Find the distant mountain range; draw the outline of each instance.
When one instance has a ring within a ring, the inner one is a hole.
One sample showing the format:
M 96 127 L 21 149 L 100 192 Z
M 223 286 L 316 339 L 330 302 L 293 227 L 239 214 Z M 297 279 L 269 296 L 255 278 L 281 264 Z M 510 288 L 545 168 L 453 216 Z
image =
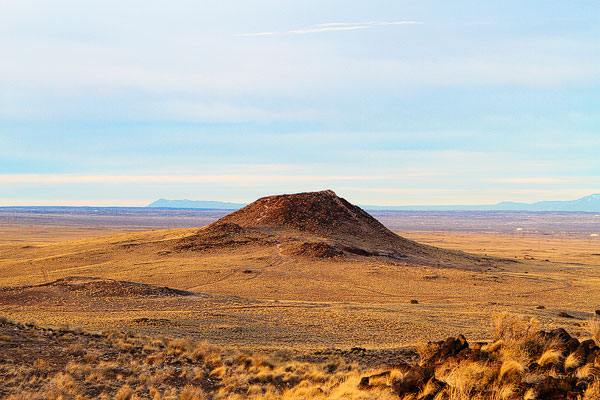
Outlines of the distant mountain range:
M 600 194 L 595 194 L 575 200 L 569 201 L 542 201 L 533 203 L 503 202 L 491 205 L 439 205 L 417 206 L 382 206 L 360 205 L 361 208 L 369 210 L 463 210 L 476 210 L 491 211 L 495 210 L 522 211 L 571 211 L 600 212 Z M 157 208 L 192 208 L 215 209 L 236 210 L 247 205 L 242 203 L 236 203 L 213 201 L 173 200 L 160 199 L 147 206 Z
M 169 200 L 160 198 L 147 206 L 147 207 L 158 208 L 190 208 L 211 209 L 215 209 L 236 210 L 245 206 L 247 204 L 226 202 L 214 201 L 208 201 L 186 200 L 188 199 L 180 200 Z

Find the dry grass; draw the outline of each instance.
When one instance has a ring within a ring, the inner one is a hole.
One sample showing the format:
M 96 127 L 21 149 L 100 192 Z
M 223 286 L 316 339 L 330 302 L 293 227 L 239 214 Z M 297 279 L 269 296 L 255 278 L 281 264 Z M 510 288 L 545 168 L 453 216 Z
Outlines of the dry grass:
M 590 319 L 586 321 L 584 325 L 589 334 L 591 335 L 596 344 L 600 346 L 600 320 L 598 319 Z
M 51 293 L 37 301 L 30 296 L 10 302 L 0 296 L 4 312 L 23 322 L 32 320 L 40 324 L 58 326 L 68 321 L 87 330 L 128 329 L 151 335 L 196 335 L 222 345 L 233 343 L 247 348 L 272 347 L 316 348 L 361 346 L 385 348 L 412 344 L 420 337 L 435 340 L 462 333 L 475 340 L 489 339 L 488 329 L 480 321 L 487 320 L 492 313 L 504 311 L 539 318 L 547 330 L 564 322 L 558 315 L 559 309 L 579 318 L 590 318 L 592 311 L 587 293 L 600 291 L 600 274 L 593 262 L 599 258 L 588 257 L 590 265 L 547 264 L 530 261 L 520 264 L 493 265 L 480 271 L 392 264 L 379 259 L 316 260 L 306 261 L 279 254 L 276 247 L 252 246 L 229 251 L 225 249 L 202 252 L 169 251 L 177 240 L 195 234 L 195 229 L 172 230 L 130 233 L 114 236 L 40 245 L 23 243 L 0 246 L 0 285 L 12 286 L 44 283 L 43 266 L 52 280 L 71 275 L 105 277 L 191 290 L 216 296 L 195 296 L 186 298 L 66 297 Z M 442 235 L 447 243 L 440 246 L 468 250 L 468 245 L 492 247 L 497 239 L 515 246 L 497 254 L 508 257 L 511 251 L 526 245 L 517 240 L 508 241 L 501 234 L 452 232 Z M 555 259 L 559 261 L 562 254 L 565 262 L 573 251 L 573 243 L 566 239 L 552 244 Z M 52 308 L 40 307 L 40 303 L 52 304 Z M 410 304 L 410 299 L 418 299 L 419 304 Z M 546 306 L 544 310 L 535 309 L 538 304 Z M 264 324 L 276 320 L 278 324 Z
M 564 366 L 565 370 L 570 371 L 571 371 L 579 367 L 583 364 L 585 363 L 585 362 L 584 358 L 580 355 L 576 353 L 570 353 L 566 358 L 564 362 Z
M 440 343 L 420 344 L 422 370 L 434 369 L 434 376 L 416 380 L 412 369 L 374 369 L 333 358 L 320 362 L 306 362 L 296 359 L 286 352 L 256 353 L 211 345 L 189 339 L 143 336 L 115 331 L 91 338 L 81 333 L 63 332 L 49 342 L 43 330 L 31 335 L 38 328 L 6 323 L 11 340 L 35 340 L 65 357 L 64 367 L 58 367 L 41 357 L 32 363 L 20 362 L 0 365 L 0 372 L 4 377 L 0 390 L 8 400 L 26 399 L 83 400 L 92 398 L 126 400 L 149 399 L 211 400 L 238 399 L 268 400 L 299 399 L 350 399 L 363 400 L 388 399 L 417 400 L 423 398 L 439 400 L 510 400 L 518 398 L 540 399 L 541 384 L 550 376 L 561 382 L 574 378 L 588 383 L 580 393 L 580 400 L 598 399 L 600 370 L 598 365 L 587 363 L 574 355 L 564 358 L 565 344 L 554 337 L 540 335 L 532 330 L 537 322 L 508 315 L 494 317 L 493 330 L 498 340 L 482 347 L 469 357 L 449 355 L 442 359 L 436 358 L 444 346 Z M 358 384 L 369 375 L 367 388 Z M 535 361 L 542 369 L 528 370 Z M 46 355 L 50 360 L 62 362 L 56 356 Z M 403 387 L 413 387 L 408 392 Z
M 596 400 L 600 399 L 600 381 L 594 381 L 585 391 L 583 396 L 581 400 Z
M 370 391 L 358 388 L 361 377 L 386 371 L 341 360 L 309 363 L 267 352 L 256 354 L 263 347 L 293 346 L 297 349 L 353 346 L 390 347 L 413 343 L 415 339 L 436 340 L 461 333 L 474 340 L 495 339 L 481 350 L 490 356 L 484 360 L 451 358 L 436 366 L 434 379 L 419 384 L 419 392 L 402 395 L 407 400 L 429 395 L 437 400 L 539 398 L 536 386 L 550 375 L 558 379 L 569 376 L 590 381 L 581 400 L 599 398 L 598 367 L 560 348 L 561 343 L 535 336 L 539 326 L 533 316 L 540 318 L 545 329 L 573 324 L 558 317 L 559 309 L 582 319 L 590 317 L 590 293 L 596 293 L 600 279 L 587 239 L 558 235 L 539 245 L 540 235 L 522 238 L 490 233 L 421 233 L 425 242 L 484 254 L 497 245 L 489 254 L 521 259 L 526 255 L 560 262 L 575 261 L 591 265 L 552 264 L 534 261 L 481 271 L 389 264 L 376 260 L 346 262 L 281 260 L 274 249 L 255 248 L 229 253 L 166 253 L 168 242 L 196 232 L 183 229 L 140 233 L 33 246 L 22 243 L 0 246 L 0 284 L 11 286 L 45 282 L 40 266 L 44 266 L 52 279 L 76 273 L 171 286 L 215 295 L 190 299 L 113 298 L 50 300 L 51 308 L 45 309 L 34 303 L 3 304 L 3 310 L 19 320 L 59 326 L 68 323 L 99 331 L 113 326 L 118 330 L 90 339 L 75 333 L 53 334 L 23 329 L 26 340 L 36 341 L 49 337 L 60 351 L 54 358 L 42 350 L 19 362 L 19 353 L 10 353 L 14 363 L 0 363 L 0 397 L 12 399 L 226 399 L 396 399 L 397 388 L 411 377 L 405 370 L 395 370 L 375 381 Z M 0 334 L 0 350 L 5 351 L 23 340 L 12 333 Z M 600 322 L 591 319 L 584 325 L 596 342 L 600 344 Z M 422 343 L 417 346 L 422 362 L 434 356 L 437 347 Z M 494 318 L 491 331 L 481 323 L 496 311 L 510 311 Z M 242 350 L 207 344 L 203 337 L 214 343 L 239 345 Z M 168 338 L 195 334 L 200 340 Z M 570 325 L 570 330 L 586 335 L 583 329 Z M 142 318 L 152 320 L 147 324 L 133 321 Z M 124 329 L 135 329 L 136 334 L 120 332 Z M 245 274 L 246 268 L 261 273 Z M 418 306 L 409 302 L 418 297 Z M 76 238 L 72 231 L 65 238 Z M 534 308 L 543 303 L 545 310 Z
M 90 340 L 84 335 L 67 333 L 47 341 L 43 335 L 38 335 L 42 347 L 46 349 L 55 348 L 56 352 L 50 359 L 54 361 L 66 356 L 67 363 L 59 369 L 48 361 L 40 358 L 29 366 L 25 361 L 7 364 L 0 363 L 0 373 L 5 377 L 0 385 L 0 397 L 3 392 L 10 400 L 25 399 L 82 400 L 96 398 L 124 400 L 153 399 L 203 400 L 208 399 L 293 399 L 304 398 L 319 399 L 385 399 L 394 397 L 388 378 L 378 390 L 366 392 L 358 388 L 359 379 L 371 370 L 336 359 L 320 363 L 298 362 L 282 352 L 267 354 L 250 353 L 180 338 L 162 339 L 112 331 Z M 22 339 L 27 337 L 27 327 L 7 323 L 12 335 L 22 327 Z M 401 374 L 393 374 L 391 380 L 400 378 Z M 83 346 L 88 346 L 85 353 L 80 351 Z
M 507 312 L 503 312 L 492 316 L 492 324 L 491 331 L 492 337 L 496 340 L 501 340 L 507 343 L 516 343 L 524 341 L 541 328 L 538 320 L 534 318 L 524 318 L 520 316 L 511 314 Z

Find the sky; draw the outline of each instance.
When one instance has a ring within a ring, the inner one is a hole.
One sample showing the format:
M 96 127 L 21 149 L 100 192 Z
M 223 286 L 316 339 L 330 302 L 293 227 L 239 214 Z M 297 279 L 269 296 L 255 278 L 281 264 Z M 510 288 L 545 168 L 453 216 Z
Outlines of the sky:
M 61 1 L 0 0 L 0 206 L 43 205 L 143 206 L 159 198 L 248 202 L 265 195 L 329 189 L 357 204 L 384 205 L 488 204 L 503 201 L 569 200 L 600 192 L 600 5 L 597 0 L 411 1 L 262 0 L 172 1 Z

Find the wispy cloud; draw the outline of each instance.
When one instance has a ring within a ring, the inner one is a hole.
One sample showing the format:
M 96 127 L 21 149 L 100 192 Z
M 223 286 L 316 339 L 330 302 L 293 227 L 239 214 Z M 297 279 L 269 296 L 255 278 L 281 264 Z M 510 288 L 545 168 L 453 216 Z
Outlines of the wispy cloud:
M 235 175 L 231 174 L 215 175 L 90 175 L 68 174 L 0 174 L 0 184 L 84 184 L 91 183 L 114 184 L 143 183 L 202 183 L 235 184 L 286 183 L 352 181 L 365 181 L 382 180 L 398 178 L 396 174 L 372 175 L 318 175 L 314 174 L 292 175 L 288 174 L 284 175 L 253 174 Z
M 562 177 L 514 177 L 493 179 L 492 181 L 503 183 L 528 184 L 559 184 L 582 185 L 587 185 L 596 183 L 600 183 L 600 176 L 564 176 Z
M 245 33 L 234 35 L 237 36 L 259 36 L 282 35 L 307 34 L 324 32 L 343 31 L 365 29 L 372 28 L 378 26 L 403 25 L 414 25 L 423 24 L 423 22 L 417 21 L 368 21 L 366 22 L 335 22 L 319 24 L 299 29 L 284 31 L 270 31 L 250 33 Z

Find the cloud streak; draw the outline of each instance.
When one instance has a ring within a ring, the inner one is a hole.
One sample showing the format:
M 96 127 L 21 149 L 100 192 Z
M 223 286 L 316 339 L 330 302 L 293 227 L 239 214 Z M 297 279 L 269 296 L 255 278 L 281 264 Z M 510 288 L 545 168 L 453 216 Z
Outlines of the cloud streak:
M 239 175 L 235 174 L 211 175 L 89 175 L 67 174 L 0 174 L 0 184 L 85 184 L 90 183 L 113 184 L 142 183 L 150 183 L 154 184 L 161 183 L 181 183 L 188 184 L 193 183 L 232 184 L 287 183 L 345 181 L 365 181 L 382 180 L 398 178 L 397 174 L 377 175 L 318 175 L 314 174 L 294 175 L 279 175 L 251 174 Z
M 518 177 L 500 178 L 492 180 L 494 182 L 503 183 L 526 184 L 545 184 L 543 185 L 553 184 L 586 185 L 597 183 L 600 183 L 600 176 L 565 176 L 561 177 Z
M 234 35 L 243 37 L 262 36 L 285 35 L 290 35 L 307 34 L 327 32 L 343 31 L 367 29 L 379 26 L 404 25 L 415 25 L 424 24 L 424 22 L 416 21 L 369 21 L 365 22 L 335 22 L 319 24 L 299 29 L 284 31 L 270 31 L 238 34 Z

